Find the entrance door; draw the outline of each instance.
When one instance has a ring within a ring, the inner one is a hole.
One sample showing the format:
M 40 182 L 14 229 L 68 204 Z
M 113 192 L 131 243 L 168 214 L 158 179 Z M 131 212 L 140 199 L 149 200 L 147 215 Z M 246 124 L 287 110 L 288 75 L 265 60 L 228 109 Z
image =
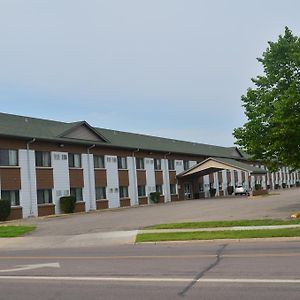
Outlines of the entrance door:
M 184 183 L 184 199 L 191 199 L 193 198 L 192 185 L 191 183 Z

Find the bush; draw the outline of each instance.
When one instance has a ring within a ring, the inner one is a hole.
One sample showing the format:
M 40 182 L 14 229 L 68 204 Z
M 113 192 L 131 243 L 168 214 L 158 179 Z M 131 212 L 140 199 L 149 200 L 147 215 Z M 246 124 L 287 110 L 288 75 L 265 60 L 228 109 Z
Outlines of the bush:
M 282 183 L 282 188 L 285 189 L 286 187 L 286 183 Z
M 76 200 L 74 196 L 65 196 L 60 198 L 60 206 L 61 210 L 65 213 L 73 213 L 75 209 L 75 206 Z
M 229 186 L 228 185 L 227 190 L 228 195 L 232 195 L 234 191 L 234 187 L 233 186 Z
M 298 181 L 296 181 L 296 187 L 300 187 L 300 182 Z
M 158 203 L 160 197 L 160 193 L 158 192 L 154 192 L 150 193 L 150 199 L 152 203 Z
M 10 200 L 4 200 L 0 199 L 0 221 L 5 221 L 9 217 L 11 210 L 11 204 Z
M 211 197 L 214 197 L 216 193 L 216 189 L 215 188 L 211 188 L 209 191 Z
M 279 189 L 279 184 L 275 184 L 275 189 Z
M 261 190 L 262 188 L 261 184 L 255 184 L 255 190 Z

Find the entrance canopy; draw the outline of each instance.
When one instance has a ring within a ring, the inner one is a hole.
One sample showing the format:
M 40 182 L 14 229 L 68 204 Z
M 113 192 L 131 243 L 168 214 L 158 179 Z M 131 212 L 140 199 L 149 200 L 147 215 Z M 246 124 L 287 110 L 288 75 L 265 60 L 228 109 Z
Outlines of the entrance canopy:
M 233 159 L 222 158 L 216 157 L 211 157 L 201 162 L 189 169 L 177 175 L 178 179 L 192 175 L 203 176 L 222 170 L 238 170 L 242 171 L 247 172 L 251 175 L 264 175 L 267 173 L 266 170 L 256 167 L 247 164 Z

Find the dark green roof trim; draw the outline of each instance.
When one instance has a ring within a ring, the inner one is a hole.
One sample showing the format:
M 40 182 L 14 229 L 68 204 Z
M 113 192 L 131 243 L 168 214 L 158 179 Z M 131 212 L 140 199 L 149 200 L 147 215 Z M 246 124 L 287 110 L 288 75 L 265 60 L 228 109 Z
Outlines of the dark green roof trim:
M 193 156 L 236 158 L 234 159 L 244 160 L 246 159 L 240 151 L 235 147 L 224 147 L 212 145 L 190 142 L 147 135 L 119 131 L 101 128 L 92 127 L 88 123 L 84 121 L 67 123 L 58 121 L 48 120 L 8 114 L 0 113 L 0 136 L 23 139 L 30 139 L 35 138 L 36 140 L 63 143 L 90 145 L 95 144 L 96 146 L 129 149 L 133 150 L 138 149 L 151 152 L 182 154 Z M 82 125 L 85 125 L 107 142 L 100 142 L 88 140 L 80 140 L 64 137 L 65 134 Z

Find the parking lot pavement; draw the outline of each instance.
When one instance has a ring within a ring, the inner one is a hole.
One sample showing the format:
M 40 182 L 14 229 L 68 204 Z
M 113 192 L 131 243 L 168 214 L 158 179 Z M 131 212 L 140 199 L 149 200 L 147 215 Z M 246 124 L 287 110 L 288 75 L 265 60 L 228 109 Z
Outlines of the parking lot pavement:
M 37 224 L 37 229 L 29 235 L 34 236 L 75 235 L 93 233 L 115 231 L 126 231 L 140 229 L 146 226 L 162 223 L 189 221 L 225 220 L 242 219 L 279 218 L 289 218 L 292 211 L 300 211 L 300 188 L 275 191 L 271 195 L 267 196 L 249 197 L 244 196 L 240 197 L 220 198 L 193 200 L 183 201 L 170 203 L 110 210 L 64 216 L 60 217 L 40 218 L 32 218 L 14 222 L 20 224 Z

